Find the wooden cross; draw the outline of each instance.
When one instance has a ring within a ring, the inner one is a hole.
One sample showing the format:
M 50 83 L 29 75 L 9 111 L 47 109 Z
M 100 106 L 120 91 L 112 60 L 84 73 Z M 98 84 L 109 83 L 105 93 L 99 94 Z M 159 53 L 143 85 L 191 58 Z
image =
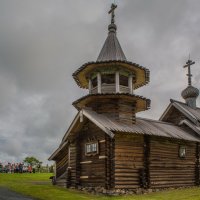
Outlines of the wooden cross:
M 113 14 L 111 16 L 111 23 L 114 24 L 115 22 L 115 10 L 117 7 L 117 5 L 113 3 L 111 6 L 111 10 L 107 13 L 109 14 Z
M 189 59 L 186 63 L 186 65 L 182 67 L 184 68 L 188 67 L 188 75 L 187 73 L 188 79 L 188 85 L 190 86 L 192 84 L 191 77 L 192 77 L 191 70 L 191 66 L 195 64 L 195 62 Z

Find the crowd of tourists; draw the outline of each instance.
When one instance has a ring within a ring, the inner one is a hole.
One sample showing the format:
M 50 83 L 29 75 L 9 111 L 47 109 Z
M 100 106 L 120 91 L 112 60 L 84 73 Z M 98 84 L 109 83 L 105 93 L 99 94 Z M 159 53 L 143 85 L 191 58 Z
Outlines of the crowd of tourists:
M 35 169 L 30 165 L 22 163 L 5 163 L 7 164 L 0 163 L 0 173 L 31 173 L 33 172 L 34 174 L 35 170 Z

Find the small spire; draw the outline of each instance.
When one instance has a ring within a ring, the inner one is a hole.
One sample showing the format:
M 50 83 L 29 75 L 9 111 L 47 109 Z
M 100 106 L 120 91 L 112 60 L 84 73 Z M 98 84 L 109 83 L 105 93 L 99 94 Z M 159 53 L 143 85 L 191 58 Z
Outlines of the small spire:
M 117 38 L 117 34 L 116 33 L 117 27 L 115 23 L 115 10 L 117 7 L 118 6 L 114 3 L 113 3 L 109 12 L 107 13 L 110 14 L 111 14 L 111 23 L 108 27 L 109 32 L 108 35 L 108 36 L 98 57 L 97 60 L 98 61 L 118 61 L 118 60 L 122 61 L 126 61 L 126 59 L 125 55 Z
M 111 24 L 115 24 L 115 10 L 117 7 L 117 5 L 113 3 L 111 6 L 111 10 L 107 13 L 110 14 L 111 14 Z
M 117 7 L 117 5 L 113 3 L 111 6 L 111 8 L 109 12 L 107 13 L 110 14 L 111 14 L 111 23 L 108 27 L 109 32 L 114 32 L 115 33 L 117 29 L 117 27 L 115 23 L 115 10 Z
M 184 68 L 188 68 L 188 75 L 187 73 L 188 79 L 188 84 L 187 88 L 183 90 L 181 94 L 182 96 L 185 100 L 187 105 L 190 107 L 194 109 L 196 109 L 196 100 L 199 95 L 199 90 L 196 88 L 192 86 L 192 81 L 191 66 L 195 64 L 195 62 L 190 59 L 190 55 L 189 58 L 187 62 L 185 63 L 187 64 L 182 67 Z
M 185 63 L 187 64 L 183 66 L 183 68 L 187 68 L 188 66 L 188 75 L 187 73 L 188 79 L 188 85 L 191 86 L 192 84 L 192 77 L 191 70 L 191 66 L 195 64 L 195 62 L 191 60 L 190 61 L 190 57 L 189 55 L 189 60 Z

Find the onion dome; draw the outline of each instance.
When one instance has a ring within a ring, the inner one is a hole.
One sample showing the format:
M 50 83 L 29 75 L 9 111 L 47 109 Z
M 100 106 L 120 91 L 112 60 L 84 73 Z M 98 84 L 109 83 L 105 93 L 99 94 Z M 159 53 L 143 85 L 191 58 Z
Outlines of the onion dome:
M 199 90 L 196 88 L 192 86 L 188 86 L 187 88 L 183 90 L 181 94 L 184 99 L 193 98 L 197 98 L 199 95 Z

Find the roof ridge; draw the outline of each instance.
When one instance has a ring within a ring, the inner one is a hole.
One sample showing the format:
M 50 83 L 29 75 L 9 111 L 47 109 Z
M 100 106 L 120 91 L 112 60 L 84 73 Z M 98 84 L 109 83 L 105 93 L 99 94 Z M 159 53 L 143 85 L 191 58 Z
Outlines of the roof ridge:
M 190 107 L 185 103 L 177 100 L 171 99 L 170 98 L 171 103 L 179 103 L 184 105 L 190 108 L 192 107 Z M 200 109 L 200 107 L 196 107 L 196 109 Z
M 181 103 L 186 105 L 186 103 L 173 99 L 170 99 L 171 104 L 172 103 L 176 102 Z
M 178 126 L 172 123 L 166 122 L 159 120 L 151 119 L 139 117 L 137 117 L 136 120 L 139 119 L 143 120 L 148 121 L 159 123 L 171 125 Z
M 140 117 L 136 117 L 136 122 L 137 124 L 137 119 L 142 120 L 154 122 L 164 124 L 172 125 L 176 126 L 178 126 L 172 123 L 162 121 L 153 119 L 146 118 Z M 113 119 L 111 119 L 107 116 L 102 113 L 98 113 L 95 111 L 91 109 L 87 108 L 83 108 L 82 110 L 85 110 L 90 112 L 90 111 L 98 115 L 105 116 L 105 118 L 109 119 L 111 121 L 119 123 L 119 122 Z

